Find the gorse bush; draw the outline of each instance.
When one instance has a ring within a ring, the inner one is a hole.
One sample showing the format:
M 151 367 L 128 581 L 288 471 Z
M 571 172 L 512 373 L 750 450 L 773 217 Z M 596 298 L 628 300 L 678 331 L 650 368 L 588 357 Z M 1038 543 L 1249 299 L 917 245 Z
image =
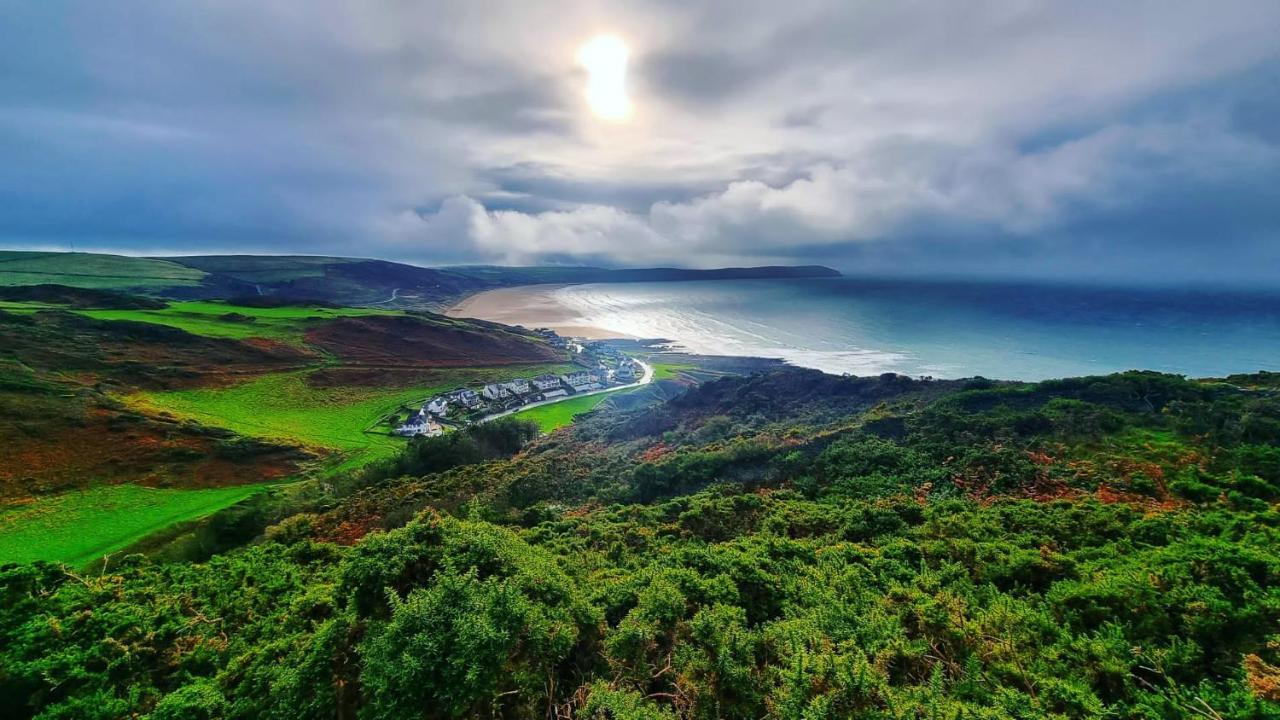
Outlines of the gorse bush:
M 358 549 L 342 572 L 344 591 L 352 596 L 357 611 L 386 619 L 372 621 L 358 652 L 364 660 L 361 682 L 369 700 L 361 714 L 373 718 L 457 717 L 513 713 L 535 717 L 540 709 L 534 698 L 547 693 L 547 684 L 578 643 L 583 630 L 591 631 L 597 618 L 579 590 L 545 551 L 530 546 L 510 532 L 484 523 L 468 523 L 429 515 Z M 394 578 L 377 572 L 383 565 L 402 569 Z M 405 577 L 405 566 L 414 566 L 414 582 Z M 385 595 L 382 603 L 368 602 L 377 591 Z
M 364 478 L 367 483 L 391 477 L 437 473 L 456 467 L 512 456 L 541 432 L 536 423 L 509 417 L 481 424 L 468 426 L 460 431 L 434 437 L 415 437 L 400 455 L 393 459 L 381 462 L 364 471 Z
M 51 564 L 6 567 L 0 574 L 0 702 L 14 717 L 287 718 L 578 718 L 624 720 L 687 718 L 1280 718 L 1280 578 L 1279 447 L 1266 435 L 1278 401 L 1270 391 L 1138 373 L 1028 385 L 836 378 L 788 369 L 771 375 L 714 381 L 665 406 L 596 418 L 538 441 L 515 424 L 415 442 L 396 466 L 332 509 L 279 523 L 260 542 L 195 565 L 131 559 L 105 575 L 81 575 Z

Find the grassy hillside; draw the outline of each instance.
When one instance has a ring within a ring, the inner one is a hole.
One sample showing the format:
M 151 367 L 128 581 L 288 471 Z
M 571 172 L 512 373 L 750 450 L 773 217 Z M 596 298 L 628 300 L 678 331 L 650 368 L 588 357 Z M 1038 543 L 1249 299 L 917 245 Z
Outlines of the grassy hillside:
M 0 510 L 0 564 L 44 560 L 64 562 L 73 567 L 80 567 L 104 555 L 118 551 L 155 532 L 175 524 L 209 514 L 238 502 L 262 490 L 264 485 L 245 485 L 195 490 L 160 489 L 129 484 L 97 487 L 37 499 L 20 506 Z
M 0 568 L 0 699 L 20 717 L 164 717 L 849 718 L 1270 718 L 1280 703 L 1280 399 L 1267 376 L 1224 384 L 1139 372 L 1036 384 L 837 377 L 790 369 L 706 383 L 660 406 L 591 417 L 521 448 L 536 432 L 516 420 L 412 443 L 401 457 L 354 478 L 347 491 L 270 527 L 261 542 L 196 564 L 131 560 L 99 576 L 41 564 Z
M 552 404 L 533 408 L 519 412 L 515 415 L 520 419 L 536 423 L 542 432 L 550 432 L 572 423 L 577 415 L 589 412 L 595 408 L 609 396 L 604 393 L 575 398 Z
M 165 387 L 207 383 L 223 377 L 283 370 L 315 363 L 320 358 L 313 350 L 272 341 L 252 342 L 190 333 L 171 322 L 103 320 L 85 316 L 95 311 L 42 310 L 34 312 L 0 311 L 0 355 L 39 373 L 82 384 L 91 376 L 123 385 Z M 140 311 L 104 311 L 109 315 L 121 312 L 133 315 Z
M 196 287 L 206 275 L 200 270 L 166 260 L 86 253 L 52 253 L 0 251 L 0 286 L 33 285 L 49 283 L 88 288 L 148 290 L 158 290 L 175 287 Z
M 348 258 L 309 256 L 273 256 L 231 255 L 227 256 L 191 256 L 169 258 L 174 262 L 215 275 L 225 276 L 249 283 L 281 283 L 299 279 L 324 277 L 326 268 L 353 262 Z
M 262 308 L 231 305 L 221 302 L 190 301 L 172 303 L 163 309 L 145 310 L 81 310 L 81 314 L 103 320 L 123 320 L 160 324 L 178 328 L 197 335 L 240 339 L 251 338 L 266 338 L 300 344 L 307 327 L 317 322 L 343 317 L 374 315 L 399 315 L 398 311 L 363 308 L 333 308 L 309 306 L 291 306 Z
M 16 499 L 100 483 L 141 482 L 157 486 L 200 487 L 256 482 L 293 473 L 303 455 L 288 447 L 242 441 L 230 433 L 130 411 L 118 401 L 122 394 L 141 388 L 183 387 L 236 372 L 267 373 L 314 360 L 293 349 L 262 348 L 232 341 L 203 338 L 165 327 L 127 323 L 107 323 L 60 311 L 21 315 L 0 312 L 0 469 L 0 500 Z
M 341 317 L 376 315 L 401 315 L 400 311 L 371 308 L 334 308 L 303 305 L 260 308 L 234 305 L 216 301 L 186 301 L 162 304 L 158 307 L 140 308 L 82 308 L 71 306 L 76 314 L 100 320 L 126 321 L 155 324 L 180 329 L 195 335 L 210 337 L 239 339 L 260 338 L 283 341 L 295 345 L 302 345 L 304 334 L 310 325 Z M 12 313 L 28 314 L 44 310 L 63 309 L 67 304 L 29 301 L 0 301 L 0 309 Z
M 187 300 L 267 298 L 294 302 L 317 301 L 343 306 L 365 306 L 417 310 L 442 310 L 468 294 L 499 287 L 543 283 L 660 281 L 777 277 L 826 277 L 838 275 L 833 269 L 814 266 L 692 270 L 672 268 L 616 269 L 585 267 L 512 267 L 478 266 L 430 268 L 372 259 L 331 257 L 234 255 L 142 258 L 80 253 L 1 252 L 0 257 L 0 286 L 57 283 L 75 287 L 132 289 L 172 299 Z
M 411 386 L 318 386 L 311 382 L 309 371 L 269 375 L 228 387 L 140 393 L 129 398 L 129 404 L 149 411 L 162 412 L 233 430 L 244 435 L 381 457 L 393 454 L 403 447 L 405 441 L 376 432 L 365 432 L 376 420 L 407 403 L 420 402 L 434 394 L 466 383 L 508 378 L 514 374 L 533 375 L 564 370 L 567 366 L 534 364 L 496 368 L 443 369 L 415 376 L 418 384 Z
M 311 305 L 235 305 L 210 301 L 163 302 L 101 290 L 42 284 L 3 294 L 0 304 L 0 507 L 0 561 L 46 559 L 79 563 L 96 550 L 121 548 L 168 525 L 211 513 L 252 496 L 266 482 L 334 476 L 400 452 L 405 440 L 366 430 L 394 409 L 463 383 L 564 369 L 565 354 L 524 333 L 486 324 L 375 308 L 340 308 Z M 378 342 L 401 347 L 386 357 L 375 352 Z
M 23 309 L 36 309 L 54 307 L 89 309 L 141 310 L 164 308 L 166 304 L 160 300 L 113 290 L 75 287 L 56 284 L 0 286 L 0 307 Z
M 426 268 L 380 260 L 299 256 L 262 256 L 241 255 L 174 257 L 171 261 L 209 273 L 200 288 L 173 289 L 166 295 L 178 298 L 235 298 L 264 296 L 289 300 L 318 300 L 346 306 L 374 305 L 410 309 L 438 309 L 455 298 L 473 292 L 481 287 L 476 280 L 441 269 Z

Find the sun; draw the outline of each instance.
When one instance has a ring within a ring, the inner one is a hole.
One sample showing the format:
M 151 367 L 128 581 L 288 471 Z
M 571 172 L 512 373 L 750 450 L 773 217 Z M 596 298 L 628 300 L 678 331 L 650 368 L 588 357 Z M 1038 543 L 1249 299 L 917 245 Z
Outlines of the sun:
M 577 62 L 585 68 L 588 74 L 586 98 L 591 111 L 598 117 L 606 120 L 621 121 L 630 117 L 633 107 L 626 91 L 626 77 L 629 49 L 622 39 L 614 35 L 605 34 L 594 37 L 579 48 L 576 56 Z

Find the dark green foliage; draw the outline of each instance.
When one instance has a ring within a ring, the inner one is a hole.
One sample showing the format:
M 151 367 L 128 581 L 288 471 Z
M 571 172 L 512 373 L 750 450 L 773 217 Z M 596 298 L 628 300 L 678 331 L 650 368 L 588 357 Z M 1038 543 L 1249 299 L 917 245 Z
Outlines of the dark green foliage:
M 583 634 L 592 634 L 597 618 L 578 589 L 550 555 L 523 542 L 510 532 L 485 523 L 464 522 L 429 514 L 399 530 L 372 538 L 355 550 L 343 565 L 341 587 L 359 617 L 372 617 L 368 636 L 359 651 L 364 663 L 361 682 L 369 700 L 363 714 L 373 718 L 457 717 L 506 711 L 535 715 L 538 706 L 529 699 L 550 689 L 546 681 L 569 656 Z
M 115 291 L 102 289 L 72 287 L 58 284 L 40 284 L 23 286 L 0 286 L 0 300 L 8 301 L 63 305 L 81 309 L 160 309 L 167 307 L 167 303 L 152 298 Z
M 472 425 L 460 431 L 434 437 L 419 437 L 412 440 L 407 449 L 394 459 L 376 465 L 365 472 L 365 481 L 372 482 L 383 478 L 438 473 L 452 468 L 512 456 L 541 433 L 536 423 L 509 417 L 477 425 Z
M 49 564 L 9 567 L 0 576 L 0 703 L 16 717 L 325 718 L 573 717 L 600 720 L 691 718 L 1280 718 L 1280 446 L 1270 434 L 1279 401 L 1269 391 L 1139 372 L 1042 384 L 920 383 L 896 377 L 851 379 L 784 370 L 760 377 L 718 381 L 663 407 L 593 419 L 530 445 L 526 428 L 500 423 L 415 443 L 399 464 L 329 512 L 292 518 L 272 528 L 265 542 L 194 565 L 131 560 L 104 577 L 81 577 Z M 354 527 L 374 531 L 352 546 L 337 546 Z
M 266 671 L 277 677 L 294 669 L 279 662 L 282 657 L 308 650 L 298 642 L 334 612 L 327 589 L 333 561 L 332 553 L 273 545 L 248 550 L 201 566 L 180 564 L 154 567 L 143 562 L 127 563 L 113 574 L 85 578 L 53 565 L 9 566 L 0 577 L 6 602 L 0 630 L 0 704 L 23 717 L 38 710 L 50 717 L 118 717 L 133 709 L 151 707 L 165 697 L 161 717 L 199 717 L 196 707 L 209 709 L 214 717 L 272 717 L 271 706 L 296 707 L 320 694 L 325 707 L 333 707 L 333 691 L 323 685 L 298 688 L 302 695 L 262 697 L 247 703 L 240 697 L 242 672 L 234 669 L 238 663 L 270 665 Z M 228 708 L 249 705 L 250 714 L 231 714 Z M 277 717 L 299 717 L 292 710 Z M 218 684 L 209 682 L 221 668 Z

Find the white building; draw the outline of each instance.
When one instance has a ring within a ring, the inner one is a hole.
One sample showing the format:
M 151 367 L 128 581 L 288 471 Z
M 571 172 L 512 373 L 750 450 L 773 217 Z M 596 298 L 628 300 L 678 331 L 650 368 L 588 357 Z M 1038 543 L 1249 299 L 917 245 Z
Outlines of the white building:
M 510 397 L 510 392 L 505 388 L 503 384 L 486 384 L 480 394 L 485 398 L 492 401 L 503 399 Z
M 593 371 L 578 371 L 562 375 L 560 378 L 564 383 L 572 388 L 574 392 L 582 392 L 591 390 L 600 389 L 604 387 L 597 373 Z
M 461 405 L 467 409 L 475 409 L 483 405 L 483 401 L 477 393 L 472 390 L 465 388 L 459 388 L 444 395 L 448 401 L 454 403 Z
M 420 412 L 411 416 L 409 420 L 395 429 L 395 434 L 405 436 L 438 436 L 443 434 L 443 426 L 430 416 Z
M 546 374 L 533 378 L 532 383 L 536 390 L 545 394 L 548 391 L 559 389 L 561 384 L 560 379 L 553 375 Z
M 446 398 L 442 397 L 437 397 L 432 399 L 423 406 L 422 410 L 427 413 L 440 417 L 446 417 L 448 410 L 448 402 Z
M 639 369 L 636 363 L 630 360 L 621 361 L 615 371 L 615 377 L 620 381 L 629 382 L 634 380 L 638 377 Z
M 532 387 L 528 379 L 518 378 L 502 384 L 503 388 L 513 395 L 526 395 L 532 392 Z

